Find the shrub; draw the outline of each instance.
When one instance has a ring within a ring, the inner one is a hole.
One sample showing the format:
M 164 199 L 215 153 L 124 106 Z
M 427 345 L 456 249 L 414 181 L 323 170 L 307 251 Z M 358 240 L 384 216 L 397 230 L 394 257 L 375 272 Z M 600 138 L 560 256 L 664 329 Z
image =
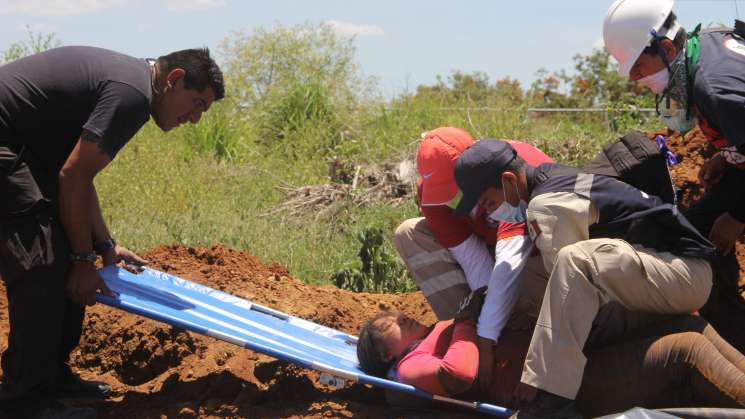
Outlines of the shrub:
M 368 228 L 358 234 L 357 238 L 361 246 L 359 253 L 359 261 L 352 266 L 347 267 L 333 274 L 332 281 L 337 287 L 356 292 L 389 293 L 412 291 L 417 289 L 415 283 L 409 278 L 406 268 L 391 251 L 385 241 L 382 228 Z

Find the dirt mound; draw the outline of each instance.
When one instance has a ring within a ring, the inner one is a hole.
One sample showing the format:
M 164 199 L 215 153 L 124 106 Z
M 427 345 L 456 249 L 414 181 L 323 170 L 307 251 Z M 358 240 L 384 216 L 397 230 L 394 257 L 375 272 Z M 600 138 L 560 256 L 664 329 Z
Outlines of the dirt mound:
M 698 181 L 698 173 L 700 168 L 706 160 L 715 154 L 716 148 L 708 141 L 700 130 L 696 128 L 684 137 L 678 134 L 668 137 L 668 143 L 669 147 L 677 156 L 679 163 L 671 169 L 674 181 L 678 187 L 682 189 L 682 193 L 680 205 L 684 208 L 688 208 L 691 204 L 700 198 L 704 191 Z M 659 132 L 652 135 L 661 134 L 666 136 L 666 132 Z
M 678 134 L 668 137 L 669 148 L 676 154 L 679 163 L 671 168 L 671 172 L 675 183 L 682 191 L 679 204 L 682 208 L 687 208 L 704 194 L 704 190 L 698 181 L 698 173 L 703 163 L 715 154 L 717 150 L 706 138 L 697 126 L 696 128 L 684 137 Z M 741 268 L 740 283 L 745 285 L 745 242 L 741 238 L 736 245 L 736 252 Z M 659 132 L 650 134 L 652 138 L 659 134 L 667 136 L 667 132 Z
M 97 406 L 101 418 L 222 417 L 381 417 L 389 414 L 380 391 L 358 386 L 337 390 L 320 384 L 318 373 L 293 366 L 270 357 L 139 317 L 98 304 L 88 309 L 84 333 L 79 349 L 72 354 L 72 365 L 84 378 L 104 380 L 112 386 L 116 396 Z M 143 253 L 153 267 L 355 335 L 362 322 L 382 309 L 400 310 L 425 322 L 436 321 L 421 293 L 385 295 L 346 292 L 331 286 L 308 286 L 290 276 L 285 268 L 276 264 L 266 265 L 251 255 L 219 246 L 208 248 L 189 248 L 177 246 L 165 246 Z M 5 291 L 0 289 L 0 350 L 6 346 L 8 329 Z

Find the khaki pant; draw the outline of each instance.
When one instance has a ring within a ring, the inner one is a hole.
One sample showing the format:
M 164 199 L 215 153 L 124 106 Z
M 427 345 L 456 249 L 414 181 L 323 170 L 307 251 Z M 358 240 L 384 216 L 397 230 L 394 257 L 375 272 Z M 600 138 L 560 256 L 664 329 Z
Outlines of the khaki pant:
M 592 239 L 565 246 L 559 251 L 549 280 L 535 331 L 533 335 L 521 378 L 522 382 L 569 399 L 574 399 L 580 387 L 586 362 L 583 350 L 591 331 L 604 339 L 611 339 L 625 328 L 618 326 L 618 315 L 608 315 L 606 308 L 617 312 L 620 305 L 638 323 L 644 323 L 644 314 L 678 314 L 695 312 L 706 302 L 711 288 L 712 275 L 709 263 L 703 259 L 678 257 L 666 252 L 658 252 L 633 246 L 623 240 L 611 239 Z
M 463 271 L 448 249 L 443 247 L 436 239 L 425 218 L 415 218 L 404 221 L 395 231 L 395 245 L 399 254 L 405 263 L 439 320 L 449 319 L 453 317 L 462 299 L 470 293 L 470 288 Z M 538 316 L 548 277 L 539 255 L 529 259 L 520 277 L 520 295 L 506 328 L 514 330 L 523 330 L 530 327 Z M 489 278 L 483 278 L 485 286 Z

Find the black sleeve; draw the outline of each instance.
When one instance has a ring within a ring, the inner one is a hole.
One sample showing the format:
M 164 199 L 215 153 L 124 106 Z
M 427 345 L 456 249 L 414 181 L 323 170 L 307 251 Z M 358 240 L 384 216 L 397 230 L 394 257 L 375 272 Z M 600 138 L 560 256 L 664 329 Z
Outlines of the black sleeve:
M 101 146 L 112 160 L 120 149 L 130 140 L 149 118 L 149 104 L 146 97 L 136 89 L 126 84 L 117 82 L 108 82 L 102 88 L 97 102 L 92 113 L 83 128 L 102 138 Z
M 695 96 L 695 102 L 707 119 L 711 117 L 711 121 L 726 139 L 729 146 L 737 147 L 738 151 L 745 143 L 745 83 L 737 83 L 733 80 L 709 80 Z

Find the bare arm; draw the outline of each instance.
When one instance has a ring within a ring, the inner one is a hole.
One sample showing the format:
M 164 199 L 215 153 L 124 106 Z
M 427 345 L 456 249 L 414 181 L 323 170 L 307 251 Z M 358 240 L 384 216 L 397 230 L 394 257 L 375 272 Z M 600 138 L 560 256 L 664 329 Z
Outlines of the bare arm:
M 101 140 L 93 134 L 84 130 L 81 139 L 66 163 L 60 176 L 60 210 L 64 227 L 69 236 L 73 253 L 86 253 L 92 251 L 94 244 L 104 242 L 112 238 L 105 222 L 93 179 L 97 173 L 109 164 L 111 160 L 99 145 Z M 124 247 L 117 245 L 102 254 L 104 265 L 114 264 L 120 261 L 136 265 L 142 265 L 148 262 Z M 89 209 L 87 219 L 83 210 L 86 206 L 86 201 Z M 64 182 L 66 189 L 62 190 Z M 72 243 L 77 243 L 77 249 Z M 76 235 L 75 242 L 72 235 Z
M 95 175 L 110 163 L 111 158 L 100 148 L 101 139 L 85 130 L 59 173 L 59 196 L 60 216 L 73 253 L 90 253 L 93 249 L 93 233 L 100 234 L 102 219 L 93 182 Z M 105 294 L 112 294 L 97 272 L 93 263 L 85 261 L 74 261 L 71 266 L 67 286 L 70 297 L 78 304 L 95 305 L 96 290 L 100 290 Z M 97 210 L 95 216 L 93 212 L 94 204 Z M 95 219 L 100 216 L 100 220 Z
M 66 232 L 73 253 L 87 253 L 93 250 L 92 238 L 107 240 L 103 236 L 108 234 L 100 209 L 93 181 L 96 174 L 110 163 L 110 158 L 100 147 L 101 140 L 93 134 L 84 130 L 80 139 L 65 163 L 59 175 L 59 199 L 61 220 Z
M 93 243 L 101 243 L 110 240 L 111 236 L 102 213 L 95 185 L 93 185 L 92 192 L 93 197 L 91 201 L 92 202 L 91 213 L 92 231 Z

